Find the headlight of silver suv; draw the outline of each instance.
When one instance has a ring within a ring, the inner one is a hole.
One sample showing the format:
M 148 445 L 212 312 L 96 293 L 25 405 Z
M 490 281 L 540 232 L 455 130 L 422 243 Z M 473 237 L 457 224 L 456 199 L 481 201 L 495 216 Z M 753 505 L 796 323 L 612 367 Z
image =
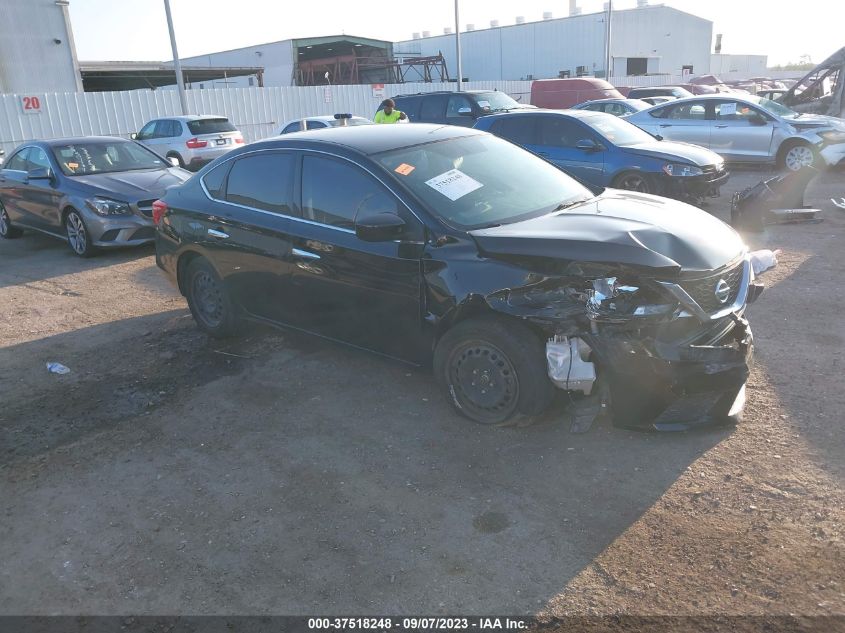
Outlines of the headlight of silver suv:
M 105 216 L 126 215 L 131 213 L 131 209 L 127 203 L 107 198 L 97 198 L 86 199 L 86 205 L 94 212 L 101 216 Z
M 663 166 L 663 171 L 668 175 L 674 177 L 680 177 L 699 176 L 704 173 L 702 169 L 696 166 L 679 164 L 667 164 Z

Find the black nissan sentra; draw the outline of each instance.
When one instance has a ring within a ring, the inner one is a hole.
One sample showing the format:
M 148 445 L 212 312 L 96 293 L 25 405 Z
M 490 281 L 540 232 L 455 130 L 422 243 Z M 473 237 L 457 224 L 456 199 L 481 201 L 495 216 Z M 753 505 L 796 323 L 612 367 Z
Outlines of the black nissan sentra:
M 636 192 L 587 189 L 554 166 L 515 145 L 479 131 L 451 126 L 366 126 L 294 134 L 241 147 L 213 163 L 155 203 L 157 262 L 180 287 L 200 328 L 216 337 L 235 333 L 242 321 L 259 321 L 299 329 L 416 364 L 431 365 L 445 395 L 462 415 L 480 423 L 498 424 L 537 416 L 549 407 L 559 389 L 568 393 L 573 417 L 588 420 L 609 411 L 617 425 L 669 430 L 736 421 L 741 414 L 753 340 L 743 310 L 759 293 L 743 241 L 731 228 L 704 212 L 680 202 Z

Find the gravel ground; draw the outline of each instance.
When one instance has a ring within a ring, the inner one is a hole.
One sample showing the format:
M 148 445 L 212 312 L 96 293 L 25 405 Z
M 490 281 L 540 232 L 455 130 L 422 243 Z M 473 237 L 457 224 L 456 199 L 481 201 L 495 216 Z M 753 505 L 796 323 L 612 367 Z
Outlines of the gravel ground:
M 426 372 L 302 335 L 272 330 L 252 330 L 243 339 L 220 343 L 197 332 L 181 298 L 157 271 L 151 248 L 107 254 L 80 261 L 60 242 L 33 234 L 0 246 L 0 614 L 218 614 L 537 613 L 553 615 L 616 614 L 845 614 L 845 552 L 843 548 L 844 394 L 840 378 L 845 327 L 841 298 L 845 213 L 831 206 L 829 197 L 845 195 L 845 172 L 826 173 L 811 184 L 806 200 L 823 208 L 822 223 L 771 227 L 765 234 L 747 236 L 751 246 L 783 249 L 780 266 L 764 276 L 768 289 L 749 311 L 757 345 L 745 419 L 737 428 L 680 434 L 641 434 L 597 424 L 587 434 L 573 434 L 558 415 L 530 428 L 482 429 L 454 415 Z M 730 195 L 767 174 L 739 170 L 709 211 L 726 218 Z M 60 361 L 72 370 L 64 376 L 47 373 L 45 362 Z

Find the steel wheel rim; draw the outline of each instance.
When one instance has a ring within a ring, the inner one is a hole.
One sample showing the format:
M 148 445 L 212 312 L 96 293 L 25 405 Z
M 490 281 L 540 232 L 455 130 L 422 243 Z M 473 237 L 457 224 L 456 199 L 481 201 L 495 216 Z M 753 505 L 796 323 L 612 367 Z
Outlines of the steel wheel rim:
M 72 249 L 78 254 L 84 254 L 87 248 L 86 239 L 86 233 L 84 225 L 81 218 L 75 213 L 70 213 L 67 218 L 67 231 L 68 239 Z
M 519 385 L 516 372 L 511 362 L 501 350 L 488 343 L 478 341 L 467 345 L 456 351 L 450 364 L 450 381 L 455 391 L 455 396 L 462 407 L 477 420 L 491 422 L 508 417 L 516 408 L 519 396 Z
M 627 176 L 620 181 L 620 188 L 627 190 L 644 193 L 648 193 L 648 187 L 644 178 L 639 175 L 633 174 Z
M 4 236 L 7 234 L 9 226 L 8 221 L 7 214 L 4 208 L 0 208 L 0 236 Z
M 218 283 L 207 271 L 201 271 L 194 276 L 192 283 L 192 291 L 196 310 L 198 315 L 207 326 L 213 328 L 218 327 L 224 320 L 224 306 L 222 293 Z
M 795 146 L 788 151 L 786 157 L 786 167 L 792 171 L 797 171 L 803 167 L 806 166 L 812 165 L 814 158 L 812 150 L 808 147 L 804 146 Z

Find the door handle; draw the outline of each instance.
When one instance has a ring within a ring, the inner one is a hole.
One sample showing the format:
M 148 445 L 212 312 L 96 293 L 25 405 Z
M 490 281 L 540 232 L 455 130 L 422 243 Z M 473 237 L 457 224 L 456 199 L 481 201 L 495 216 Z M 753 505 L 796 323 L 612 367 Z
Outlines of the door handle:
M 308 259 L 317 260 L 321 259 L 321 256 L 315 253 L 314 253 L 296 248 L 292 248 L 292 254 L 297 257 L 300 257 Z
M 725 124 L 720 124 L 722 125 L 715 125 L 715 127 L 721 129 L 726 128 L 729 126 Z
M 663 128 L 672 127 L 672 124 L 660 124 L 659 127 Z
M 230 237 L 227 233 L 218 230 L 212 229 L 208 229 L 207 233 L 209 236 L 221 239 L 226 239 Z

